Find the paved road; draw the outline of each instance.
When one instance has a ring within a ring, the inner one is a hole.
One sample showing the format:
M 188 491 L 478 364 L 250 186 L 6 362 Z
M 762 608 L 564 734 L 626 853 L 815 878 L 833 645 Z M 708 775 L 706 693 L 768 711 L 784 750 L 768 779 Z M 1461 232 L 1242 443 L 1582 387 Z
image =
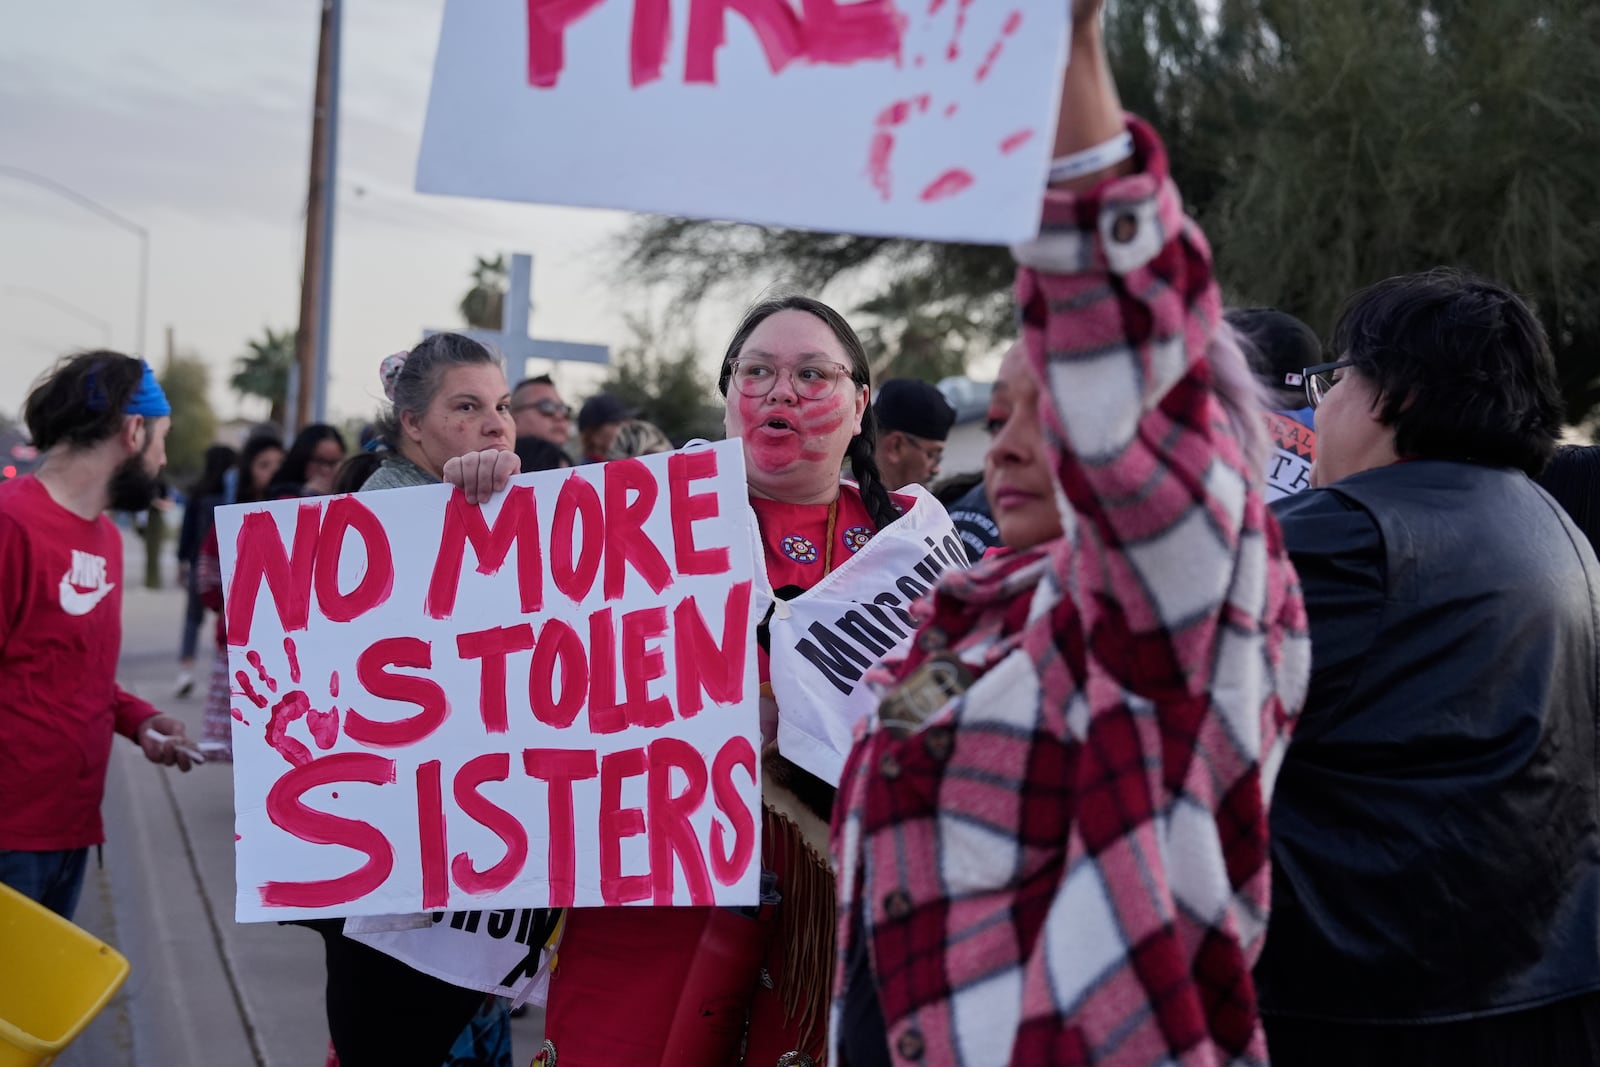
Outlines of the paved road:
M 234 923 L 233 814 L 231 774 L 227 765 L 205 765 L 185 775 L 149 764 L 138 750 L 120 739 L 114 748 L 104 808 L 107 837 L 103 868 L 92 865 L 76 921 L 128 955 L 134 969 L 123 991 L 57 1063 L 74 1067 L 322 1067 L 327 1049 L 321 938 L 304 928 Z M 143 574 L 143 545 L 129 538 L 126 573 L 132 581 L 124 599 L 124 638 L 120 672 L 122 684 L 187 723 L 192 736 L 200 736 L 204 677 L 195 696 L 184 702 L 172 698 L 183 598 L 176 590 L 150 591 L 133 587 Z M 515 1024 L 516 1067 L 528 1064 L 538 1047 L 542 1019 L 536 1010 Z M 202 657 L 210 653 L 209 623 L 202 641 Z

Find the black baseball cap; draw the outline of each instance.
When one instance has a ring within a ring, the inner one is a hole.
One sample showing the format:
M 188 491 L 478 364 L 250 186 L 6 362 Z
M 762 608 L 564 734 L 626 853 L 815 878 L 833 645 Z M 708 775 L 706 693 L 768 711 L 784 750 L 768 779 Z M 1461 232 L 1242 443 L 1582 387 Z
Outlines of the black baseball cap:
M 577 415 L 577 426 L 581 433 L 611 423 L 622 422 L 637 416 L 639 412 L 630 408 L 617 396 L 607 393 L 601 393 L 585 401 Z
M 874 404 L 874 411 L 881 430 L 885 432 L 898 431 L 931 441 L 945 441 L 956 419 L 956 412 L 938 388 L 928 382 L 911 379 L 891 379 L 882 383 Z
M 1223 317 L 1242 340 L 1248 342 L 1243 347 L 1252 370 L 1263 385 L 1275 391 L 1300 391 L 1299 377 L 1305 368 L 1324 362 L 1322 342 L 1314 330 L 1298 318 L 1275 308 L 1258 308 L 1228 309 Z

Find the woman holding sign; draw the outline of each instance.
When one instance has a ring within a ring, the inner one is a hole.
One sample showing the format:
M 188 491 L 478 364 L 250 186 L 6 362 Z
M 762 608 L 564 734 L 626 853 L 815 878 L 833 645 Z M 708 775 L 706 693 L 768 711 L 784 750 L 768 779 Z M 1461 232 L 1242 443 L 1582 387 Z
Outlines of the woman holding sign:
M 1024 349 L 1008 358 L 990 415 L 997 432 L 986 463 L 990 494 L 1009 551 L 946 579 L 920 607 L 913 650 L 874 673 L 885 699 L 853 749 L 840 788 L 833 837 L 840 895 L 833 1062 L 862 1067 L 921 1061 L 944 1064 L 1266 1063 L 1268 1053 L 1251 980 L 1268 910 L 1267 809 L 1291 722 L 1305 695 L 1310 651 L 1297 581 L 1263 496 L 1264 433 L 1245 362 L 1225 325 L 1206 243 L 1183 212 L 1157 135 L 1122 113 L 1101 40 L 1098 0 L 1079 0 L 1042 237 L 1016 248 Z
M 546 1007 L 547 1060 L 565 1067 L 640 1063 L 711 1067 L 738 1064 L 795 1067 L 822 1061 L 833 944 L 834 885 L 825 850 L 834 789 L 856 719 L 870 712 L 875 701 L 862 679 L 868 667 L 910 639 L 909 606 L 944 569 L 966 565 L 953 526 L 936 501 L 918 486 L 891 496 L 877 474 L 868 360 L 856 333 L 835 310 L 806 297 L 764 301 L 749 310 L 726 350 L 719 375 L 729 437 L 742 438 L 750 495 L 775 608 L 762 629 L 764 903 L 760 909 L 571 909 Z M 487 452 L 447 466 L 444 475 L 477 502 L 508 478 L 514 464 Z M 839 479 L 847 459 L 855 481 Z
M 510 390 L 501 364 L 484 346 L 459 334 L 435 334 L 410 350 L 385 358 L 379 372 L 391 409 L 378 425 L 387 450 L 380 466 L 362 485 L 362 492 L 438 483 L 447 460 L 474 451 L 510 454 L 515 431 L 510 411 Z M 332 1042 L 342 1067 L 444 1063 L 453 1045 L 486 1001 L 483 992 L 446 983 L 343 934 L 344 920 L 321 920 L 309 923 L 325 937 L 328 1020 Z M 482 1025 L 507 1035 L 509 1020 L 502 1001 L 494 1006 Z

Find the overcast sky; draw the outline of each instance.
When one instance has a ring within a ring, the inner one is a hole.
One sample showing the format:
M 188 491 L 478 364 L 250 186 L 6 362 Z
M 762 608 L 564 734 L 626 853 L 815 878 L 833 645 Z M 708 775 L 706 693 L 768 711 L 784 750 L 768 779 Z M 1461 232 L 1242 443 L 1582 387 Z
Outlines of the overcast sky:
M 320 3 L 313 0 L 0 0 L 0 164 L 21 167 L 65 184 L 145 226 L 153 236 L 148 347 L 160 357 L 165 325 L 213 366 L 215 401 L 224 417 L 240 408 L 224 385 L 232 361 L 264 326 L 293 327 L 297 318 L 311 107 Z M 545 338 L 616 343 L 626 338 L 621 313 L 640 297 L 610 278 L 609 242 L 626 221 L 622 214 L 427 197 L 411 190 L 443 0 L 345 0 L 343 99 L 331 351 L 330 406 L 335 417 L 366 416 L 378 403 L 376 364 L 386 354 L 414 343 L 423 327 L 451 327 L 476 253 L 534 252 L 534 332 Z M 0 175 L 0 367 L 0 411 L 17 413 L 31 380 L 61 352 L 88 345 L 135 349 L 138 243 L 132 235 L 54 195 Z M 565 374 L 570 392 L 582 393 L 593 379 L 575 367 Z

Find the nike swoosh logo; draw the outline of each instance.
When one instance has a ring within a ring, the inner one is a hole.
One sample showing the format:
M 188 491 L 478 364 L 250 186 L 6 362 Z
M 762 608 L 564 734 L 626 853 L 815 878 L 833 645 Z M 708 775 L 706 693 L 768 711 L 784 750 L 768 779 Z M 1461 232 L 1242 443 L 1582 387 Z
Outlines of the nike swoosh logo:
M 89 614 L 115 587 L 114 583 L 108 583 L 97 589 L 86 592 L 81 592 L 74 588 L 66 576 L 62 578 L 59 587 L 60 605 L 67 614 L 80 617 Z

